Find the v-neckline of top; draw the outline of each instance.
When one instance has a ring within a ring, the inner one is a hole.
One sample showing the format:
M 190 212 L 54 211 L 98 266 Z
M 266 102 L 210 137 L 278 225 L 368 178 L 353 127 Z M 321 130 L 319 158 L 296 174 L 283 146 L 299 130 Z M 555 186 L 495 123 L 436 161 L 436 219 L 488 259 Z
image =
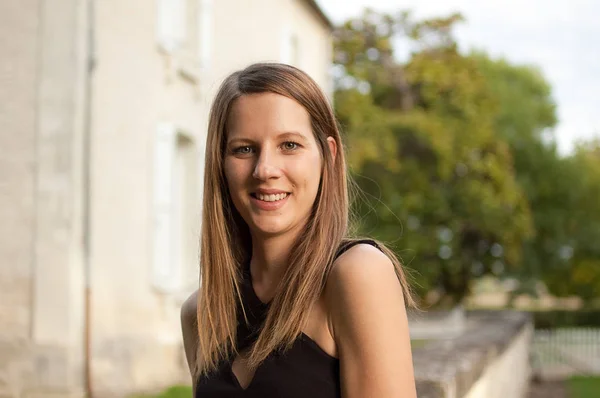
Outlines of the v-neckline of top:
M 256 293 L 252 281 L 252 277 L 250 269 L 249 261 L 244 268 L 244 284 L 246 284 L 249 292 L 249 298 L 252 302 L 248 303 L 248 308 L 252 309 L 257 308 L 260 312 L 259 317 L 264 319 L 272 301 L 272 300 L 266 303 L 261 300 Z M 335 357 L 328 353 L 311 337 L 301 330 L 298 338 L 311 346 L 322 355 L 326 357 L 329 360 L 339 361 L 339 358 Z

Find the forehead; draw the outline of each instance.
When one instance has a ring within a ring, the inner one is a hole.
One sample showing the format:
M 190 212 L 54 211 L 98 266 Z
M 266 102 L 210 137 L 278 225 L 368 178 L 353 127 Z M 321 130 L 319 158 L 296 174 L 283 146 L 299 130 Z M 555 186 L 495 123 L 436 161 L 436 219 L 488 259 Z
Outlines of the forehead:
M 290 98 L 274 93 L 262 93 L 256 94 L 244 95 L 234 101 L 227 123 L 228 127 L 228 134 L 229 138 L 240 135 L 261 135 L 293 131 L 300 133 L 307 136 L 312 136 L 310 115 L 304 107 L 296 101 Z

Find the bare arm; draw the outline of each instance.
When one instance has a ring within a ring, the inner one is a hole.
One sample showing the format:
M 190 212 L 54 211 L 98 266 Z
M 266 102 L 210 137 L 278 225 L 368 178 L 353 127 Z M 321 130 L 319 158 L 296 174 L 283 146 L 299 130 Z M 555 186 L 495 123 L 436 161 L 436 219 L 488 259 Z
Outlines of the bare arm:
M 342 392 L 343 398 L 374 397 L 405 398 L 416 398 L 416 393 L 407 317 L 402 290 L 391 261 L 377 249 L 369 245 L 360 244 L 350 249 L 336 260 L 328 280 L 326 291 L 332 329 L 340 357 Z
M 192 380 L 193 396 L 195 396 L 195 390 L 196 386 L 195 373 L 197 357 L 198 341 L 197 310 L 197 299 L 198 291 L 195 291 L 183 304 L 181 310 L 181 323 L 184 347 L 186 357 Z

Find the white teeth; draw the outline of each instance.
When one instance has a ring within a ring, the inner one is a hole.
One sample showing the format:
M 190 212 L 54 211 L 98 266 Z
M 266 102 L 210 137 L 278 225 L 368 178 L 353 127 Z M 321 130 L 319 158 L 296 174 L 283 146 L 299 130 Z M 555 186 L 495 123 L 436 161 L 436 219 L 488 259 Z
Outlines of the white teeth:
M 257 192 L 256 196 L 259 200 L 268 202 L 272 202 L 281 200 L 287 197 L 287 193 L 275 194 L 268 195 L 258 194 Z

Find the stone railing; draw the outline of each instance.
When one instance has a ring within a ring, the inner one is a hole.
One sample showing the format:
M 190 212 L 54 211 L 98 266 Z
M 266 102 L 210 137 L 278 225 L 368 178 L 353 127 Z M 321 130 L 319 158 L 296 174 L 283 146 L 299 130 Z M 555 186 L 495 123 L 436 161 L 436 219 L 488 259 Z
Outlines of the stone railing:
M 428 311 L 423 313 L 418 311 L 409 313 L 409 322 L 411 339 L 424 340 L 445 340 L 457 337 L 463 334 L 466 329 L 467 324 L 466 319 L 466 312 L 463 306 L 458 306 L 450 310 Z
M 532 321 L 526 313 L 503 311 L 501 312 L 473 312 L 467 314 L 465 331 L 460 336 L 433 342 L 413 350 L 413 358 L 417 388 L 419 398 L 522 398 L 526 395 L 530 374 L 529 354 L 533 329 Z

